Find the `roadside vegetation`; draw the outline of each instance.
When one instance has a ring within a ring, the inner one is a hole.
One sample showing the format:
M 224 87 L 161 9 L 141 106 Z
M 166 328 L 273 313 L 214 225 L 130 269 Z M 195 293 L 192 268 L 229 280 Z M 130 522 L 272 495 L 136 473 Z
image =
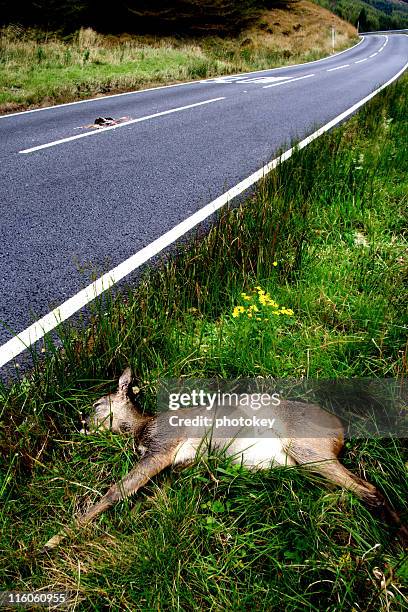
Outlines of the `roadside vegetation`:
M 295 467 L 250 474 L 218 454 L 181 472 L 164 472 L 132 501 L 119 504 L 77 536 L 68 540 L 51 556 L 40 556 L 37 551 L 77 512 L 127 472 L 137 459 L 132 440 L 108 434 L 79 436 L 80 418 L 97 398 L 115 388 L 118 375 L 129 364 L 134 370 L 141 403 L 148 412 L 154 411 L 157 381 L 162 377 L 264 376 L 306 378 L 373 377 L 404 377 L 407 373 L 407 310 L 408 78 L 403 79 L 375 98 L 348 123 L 316 141 L 273 172 L 243 205 L 222 212 L 211 230 L 202 232 L 155 268 L 147 270 L 136 288 L 101 298 L 92 306 L 91 323 L 64 324 L 60 331 L 61 351 L 49 338 L 33 372 L 1 391 L 1 496 L 1 583 L 3 589 L 73 589 L 80 610 L 110 609 L 133 610 L 404 610 L 407 604 L 408 559 L 388 530 L 350 493 L 340 489 L 329 490 L 321 480 Z M 347 467 L 379 487 L 407 521 L 407 450 L 401 439 L 348 440 L 343 461 Z
M 194 34 L 158 36 L 151 34 L 138 34 L 104 35 L 91 28 L 82 28 L 76 32 L 64 35 L 12 24 L 0 29 L 0 113 L 10 112 L 147 87 L 240 72 L 265 69 L 288 64 L 307 62 L 328 55 L 332 52 L 331 25 L 336 24 L 336 52 L 346 48 L 357 41 L 355 28 L 323 9 L 305 0 L 301 0 L 288 7 L 264 11 L 239 33 L 225 33 L 221 36 L 215 31 L 210 30 L 205 37 Z

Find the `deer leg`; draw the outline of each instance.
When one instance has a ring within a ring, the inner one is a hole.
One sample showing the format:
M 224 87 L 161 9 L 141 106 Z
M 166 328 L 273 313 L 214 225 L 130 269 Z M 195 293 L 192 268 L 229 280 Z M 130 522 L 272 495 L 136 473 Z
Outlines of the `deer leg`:
M 83 514 L 76 519 L 76 527 L 81 527 L 87 524 L 118 501 L 129 497 L 134 494 L 152 478 L 172 463 L 175 453 L 174 448 L 161 452 L 144 456 L 140 461 L 119 483 L 112 485 L 108 491 L 98 502 L 93 505 Z M 71 533 L 70 529 L 64 529 L 59 533 L 52 537 L 44 546 L 44 551 L 48 551 L 58 546 L 63 539 Z
M 288 452 L 298 463 L 309 470 L 324 476 L 328 481 L 354 492 L 373 512 L 379 515 L 382 520 L 397 529 L 397 535 L 404 547 L 408 546 L 408 528 L 402 524 L 400 517 L 374 485 L 354 475 L 341 464 L 337 458 L 340 448 L 333 449 L 332 442 L 327 444 L 327 449 L 323 447 L 325 441 L 321 439 L 317 440 L 302 439 L 292 443 Z

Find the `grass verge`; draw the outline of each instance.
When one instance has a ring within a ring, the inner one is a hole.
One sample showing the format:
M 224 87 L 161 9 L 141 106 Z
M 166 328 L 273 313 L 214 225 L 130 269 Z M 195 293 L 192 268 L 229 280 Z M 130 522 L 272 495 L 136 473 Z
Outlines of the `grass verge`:
M 178 473 L 160 474 L 132 504 L 124 501 L 50 557 L 40 558 L 36 552 L 77 510 L 126 473 L 137 457 L 131 440 L 113 435 L 82 437 L 76 432 L 80 412 L 111 387 L 126 364 L 133 366 L 146 410 L 154 410 L 156 381 L 161 377 L 257 376 L 327 378 L 350 377 L 404 377 L 407 372 L 407 251 L 408 81 L 406 77 L 375 98 L 348 123 L 316 141 L 276 170 L 244 205 L 222 213 L 209 233 L 184 246 L 157 270 L 148 271 L 136 290 L 130 288 L 125 296 L 105 298 L 95 303 L 92 324 L 82 329 L 65 324 L 60 334 L 65 350 L 59 351 L 47 340 L 45 358 L 29 376 L 1 392 L 2 507 L 1 580 L 4 589 L 73 588 L 81 609 L 172 610 L 228 609 L 343 610 L 404 610 L 407 602 L 408 561 L 399 547 L 391 542 L 389 533 L 352 494 L 339 489 L 329 491 L 322 481 L 293 467 L 252 474 L 233 466 L 220 455 Z M 403 516 L 407 517 L 407 450 L 402 440 L 348 440 L 344 464 L 379 487 Z M 258 286 L 280 307 L 261 303 Z M 256 301 L 259 312 L 247 308 Z
M 267 11 L 254 26 L 235 38 L 210 37 L 193 39 L 157 38 L 150 36 L 104 36 L 90 29 L 82 29 L 73 36 L 64 39 L 54 34 L 32 30 L 24 30 L 18 26 L 10 26 L 0 31 L 0 112 L 11 112 L 39 106 L 44 106 L 152 86 L 247 71 L 265 69 L 283 65 L 310 61 L 331 54 L 331 24 L 337 27 L 336 51 L 340 51 L 357 41 L 355 29 L 329 12 L 306 1 L 302 0 L 290 9 Z

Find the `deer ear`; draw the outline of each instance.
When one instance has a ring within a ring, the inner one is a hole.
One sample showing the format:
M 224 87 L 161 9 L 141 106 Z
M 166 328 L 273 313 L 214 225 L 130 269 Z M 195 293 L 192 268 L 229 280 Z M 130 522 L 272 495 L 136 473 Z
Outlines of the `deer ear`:
M 118 389 L 118 393 L 122 395 L 127 395 L 132 379 L 132 372 L 130 367 L 129 367 L 124 370 L 119 380 Z

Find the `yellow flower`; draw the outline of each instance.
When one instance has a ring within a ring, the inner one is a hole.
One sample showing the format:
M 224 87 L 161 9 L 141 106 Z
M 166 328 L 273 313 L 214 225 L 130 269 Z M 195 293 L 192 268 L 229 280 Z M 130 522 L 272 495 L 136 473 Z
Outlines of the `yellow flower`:
M 256 305 L 252 305 L 248 308 L 248 312 L 259 312 L 259 310 L 257 306 Z
M 252 296 L 249 295 L 245 293 L 241 293 L 241 297 L 246 300 L 249 301 L 253 300 L 252 299 Z
M 294 313 L 292 309 L 282 308 L 280 311 L 280 313 L 285 315 L 292 316 Z
M 278 263 L 277 261 L 274 261 L 272 265 L 275 267 L 279 264 Z
M 271 297 L 269 293 L 262 292 L 264 293 L 260 293 L 258 298 L 260 303 L 265 306 L 270 306 L 276 308 L 280 307 L 279 306 Z
M 232 316 L 235 318 L 239 317 L 240 315 L 241 314 L 245 312 L 245 308 L 242 306 L 236 306 L 233 310 Z

